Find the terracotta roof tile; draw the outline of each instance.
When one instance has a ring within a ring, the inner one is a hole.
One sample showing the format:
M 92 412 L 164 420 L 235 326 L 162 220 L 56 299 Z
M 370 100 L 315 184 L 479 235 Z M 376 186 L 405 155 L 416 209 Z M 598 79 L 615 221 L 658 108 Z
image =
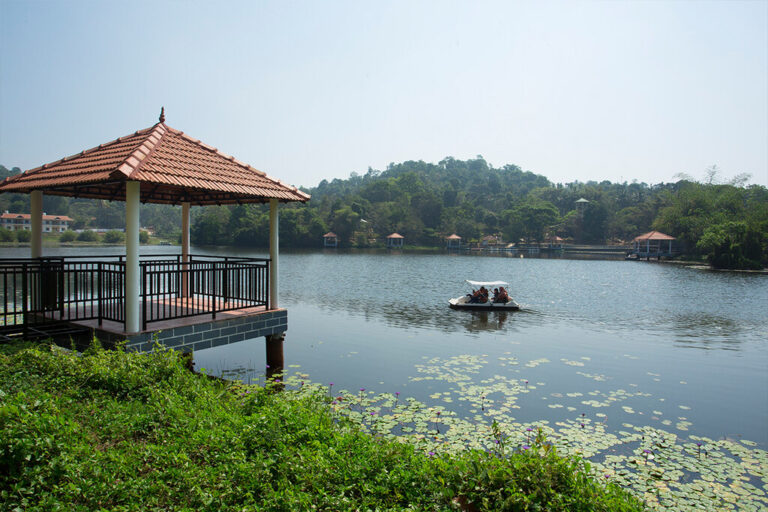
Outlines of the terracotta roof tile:
M 658 231 L 652 231 L 641 235 L 633 239 L 633 241 L 659 240 L 675 240 L 676 238 Z
M 128 179 L 141 182 L 141 202 L 177 203 L 188 201 L 198 204 L 223 204 L 265 202 L 271 199 L 286 201 L 308 201 L 309 195 L 283 183 L 220 151 L 162 123 L 113 141 L 7 179 L 0 184 L 0 192 L 28 192 L 41 189 L 47 194 L 112 199 L 123 199 L 125 183 Z

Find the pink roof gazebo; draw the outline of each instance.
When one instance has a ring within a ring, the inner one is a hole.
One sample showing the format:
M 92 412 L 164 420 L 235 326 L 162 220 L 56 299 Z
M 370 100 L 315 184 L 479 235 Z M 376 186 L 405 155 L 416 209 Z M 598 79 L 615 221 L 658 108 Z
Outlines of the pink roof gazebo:
M 405 237 L 396 232 L 394 232 L 387 236 L 387 247 L 402 247 Z
M 644 258 L 649 259 L 652 257 L 659 259 L 663 256 L 669 257 L 673 255 L 672 248 L 672 243 L 676 238 L 661 232 L 654 230 L 638 236 L 633 239 L 633 247 L 630 253 L 636 255 L 638 259 Z M 663 242 L 668 242 L 666 250 L 662 249 Z
M 446 248 L 450 249 L 451 248 L 460 248 L 462 238 L 458 235 L 454 233 L 445 238 L 446 242 Z
M 324 238 L 323 245 L 325 247 L 338 247 L 338 236 L 333 232 L 329 231 L 329 232 L 323 235 L 323 240 Z

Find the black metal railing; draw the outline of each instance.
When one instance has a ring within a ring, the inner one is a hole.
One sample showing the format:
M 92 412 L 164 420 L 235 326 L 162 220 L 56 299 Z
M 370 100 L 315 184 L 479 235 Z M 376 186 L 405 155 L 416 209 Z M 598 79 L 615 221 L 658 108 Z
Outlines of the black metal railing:
M 104 257 L 97 260 L 92 257 L 68 256 L 27 259 L 0 259 L 0 332 L 53 322 L 69 322 L 81 320 L 113 321 L 125 325 L 125 256 Z M 140 259 L 140 306 L 142 328 L 146 331 L 148 323 L 206 314 L 216 317 L 216 313 L 259 306 L 269 307 L 269 259 L 191 255 L 188 261 L 182 261 L 181 255 L 157 255 Z
M 188 262 L 163 260 L 142 261 L 140 264 L 142 285 L 142 324 L 145 331 L 149 322 L 181 318 L 209 313 L 215 318 L 218 312 L 229 311 L 259 306 L 268 307 L 269 287 L 269 259 L 193 256 Z

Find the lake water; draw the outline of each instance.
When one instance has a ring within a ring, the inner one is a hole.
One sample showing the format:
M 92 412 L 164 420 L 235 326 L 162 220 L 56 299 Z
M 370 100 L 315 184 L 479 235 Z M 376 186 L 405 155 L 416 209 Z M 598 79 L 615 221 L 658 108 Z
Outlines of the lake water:
M 356 402 L 351 411 L 365 424 L 364 413 L 372 412 L 368 428 L 404 434 L 421 431 L 428 438 L 447 444 L 480 432 L 491 442 L 490 423 L 497 421 L 512 445 L 528 442 L 531 428 L 544 427 L 562 450 L 591 456 L 609 476 L 630 487 L 653 503 L 665 503 L 656 484 L 649 483 L 648 456 L 667 471 L 661 490 L 700 506 L 740 504 L 766 508 L 768 428 L 768 275 L 706 271 L 674 265 L 639 262 L 547 259 L 459 254 L 423 254 L 331 250 L 280 253 L 280 306 L 288 309 L 288 327 L 284 350 L 288 387 L 311 382 Z M 196 366 L 214 374 L 263 383 L 266 357 L 263 338 L 196 352 Z M 449 310 L 447 300 L 469 291 L 463 280 L 506 280 L 521 312 L 477 313 Z M 198 249 L 193 252 L 265 256 L 264 252 Z M 712 485 L 737 481 L 739 489 L 726 496 Z M 406 402 L 423 413 L 404 422 Z M 45 254 L 70 253 L 76 249 L 50 249 Z M 170 252 L 178 248 L 146 248 L 141 251 Z M 717 473 L 709 458 L 721 464 Z
M 280 266 L 280 305 L 289 310 L 289 327 L 285 343 L 286 365 L 298 365 L 316 382 L 334 382 L 337 387 L 406 393 L 422 400 L 442 389 L 440 381 L 412 381 L 426 360 L 446 360 L 464 355 L 481 356 L 486 360 L 477 376 L 480 380 L 499 374 L 545 383 L 526 396 L 515 416 L 522 421 L 557 418 L 562 411 L 547 407 L 554 402 L 578 407 L 578 413 L 601 409 L 613 421 L 641 421 L 652 424 L 685 416 L 689 431 L 710 437 L 743 436 L 768 448 L 768 276 L 706 271 L 671 265 L 636 262 L 567 260 L 464 255 L 330 252 L 281 253 Z M 468 292 L 464 279 L 509 281 L 512 296 L 523 306 L 521 312 L 484 314 L 449 310 L 446 299 Z M 198 362 L 216 372 L 239 365 L 261 370 L 264 364 L 263 340 L 209 350 L 198 353 Z M 609 392 L 620 388 L 632 394 L 606 408 L 583 407 L 583 397 L 567 397 L 567 393 Z M 547 359 L 532 368 L 524 363 Z M 626 413 L 621 406 L 633 407 L 634 413 Z M 513 356 L 519 365 L 505 364 Z

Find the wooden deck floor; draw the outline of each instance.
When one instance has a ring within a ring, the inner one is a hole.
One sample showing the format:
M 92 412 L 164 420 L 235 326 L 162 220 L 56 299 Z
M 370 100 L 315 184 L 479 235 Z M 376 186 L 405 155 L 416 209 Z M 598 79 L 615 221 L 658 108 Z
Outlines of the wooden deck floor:
M 265 306 L 258 306 L 241 309 L 222 311 L 220 310 L 238 306 L 238 304 L 217 300 L 216 306 L 217 312 L 214 320 L 211 311 L 212 307 L 210 299 L 174 298 L 158 301 L 151 301 L 146 305 L 151 317 L 169 317 L 174 312 L 186 311 L 190 316 L 165 320 L 148 321 L 146 329 L 141 329 L 143 322 L 140 318 L 140 333 L 171 329 L 177 327 L 199 324 L 209 322 L 262 314 L 268 312 Z M 123 323 L 109 320 L 103 320 L 100 326 L 97 319 L 81 320 L 66 320 L 70 318 L 90 316 L 91 308 L 80 305 L 78 311 L 74 311 L 74 305 L 64 312 L 63 319 L 75 325 L 96 329 L 117 334 L 125 334 Z M 58 320 L 62 317 L 57 311 L 48 315 L 50 319 Z M 139 313 L 141 315 L 141 305 Z

